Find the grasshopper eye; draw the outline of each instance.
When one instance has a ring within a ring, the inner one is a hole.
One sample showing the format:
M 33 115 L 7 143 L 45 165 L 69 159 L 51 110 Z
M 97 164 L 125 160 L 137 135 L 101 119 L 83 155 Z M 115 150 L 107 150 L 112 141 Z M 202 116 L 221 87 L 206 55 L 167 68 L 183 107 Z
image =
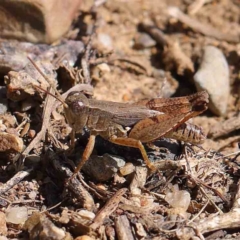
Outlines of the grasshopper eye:
M 84 107 L 84 103 L 82 101 L 78 101 L 77 103 L 80 108 L 83 107 Z
M 80 113 L 85 109 L 86 105 L 83 101 L 79 100 L 75 101 L 77 100 L 74 101 L 69 105 L 71 110 L 75 113 L 78 114 Z
M 71 92 L 67 97 L 65 101 L 66 101 L 67 105 L 68 105 L 72 112 L 78 114 L 83 112 L 81 111 L 85 111 L 87 106 L 89 105 L 88 99 L 85 95 L 80 92 Z

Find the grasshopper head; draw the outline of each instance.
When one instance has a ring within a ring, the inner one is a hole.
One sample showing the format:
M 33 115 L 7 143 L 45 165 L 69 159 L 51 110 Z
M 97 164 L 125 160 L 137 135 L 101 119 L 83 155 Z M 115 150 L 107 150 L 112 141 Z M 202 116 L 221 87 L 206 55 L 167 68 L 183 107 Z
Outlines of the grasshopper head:
M 82 92 L 70 92 L 65 101 L 68 106 L 68 108 L 65 108 L 65 114 L 67 121 L 72 128 L 77 132 L 82 132 L 82 130 L 86 124 L 87 123 L 88 115 L 89 100 L 88 99 Z

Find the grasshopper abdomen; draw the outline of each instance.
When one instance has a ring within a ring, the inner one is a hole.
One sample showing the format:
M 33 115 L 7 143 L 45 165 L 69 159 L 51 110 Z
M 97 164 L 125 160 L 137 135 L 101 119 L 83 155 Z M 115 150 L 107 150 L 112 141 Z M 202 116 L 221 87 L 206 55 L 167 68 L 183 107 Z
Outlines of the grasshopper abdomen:
M 206 138 L 206 136 L 203 131 L 201 127 L 199 127 L 196 125 L 186 122 L 185 122 L 175 129 L 164 135 L 164 137 L 171 138 L 181 141 L 188 142 L 194 144 L 202 144 Z

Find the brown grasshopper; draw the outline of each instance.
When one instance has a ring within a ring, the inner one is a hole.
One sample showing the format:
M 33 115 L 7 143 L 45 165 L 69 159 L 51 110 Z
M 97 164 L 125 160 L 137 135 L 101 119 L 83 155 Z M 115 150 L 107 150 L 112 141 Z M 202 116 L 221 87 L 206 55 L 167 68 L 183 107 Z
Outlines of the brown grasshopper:
M 168 137 L 193 143 L 202 143 L 205 138 L 205 136 L 200 128 L 192 124 L 186 123 L 187 120 L 200 114 L 207 109 L 208 99 L 208 94 L 205 90 L 185 97 L 167 98 L 157 98 L 141 100 L 135 103 L 122 103 L 96 100 L 88 97 L 84 92 L 70 92 L 65 101 L 60 100 L 64 105 L 65 114 L 67 121 L 72 128 L 72 141 L 74 143 L 75 133 L 81 133 L 86 126 L 90 132 L 90 137 L 83 154 L 82 159 L 75 170 L 73 176 L 78 172 L 89 158 L 94 148 L 96 135 L 99 135 L 105 139 L 116 144 L 135 148 L 139 149 L 146 164 L 150 169 L 155 170 L 155 166 L 150 161 L 144 148 L 143 143 L 150 143 L 162 137 Z M 41 71 L 31 59 L 29 59 L 44 78 L 49 82 L 52 87 L 51 82 Z
M 184 123 L 189 119 L 198 115 L 207 109 L 208 95 L 207 91 L 203 91 L 186 97 L 168 98 L 157 98 L 144 100 L 134 103 L 121 103 L 106 101 L 101 101 L 89 98 L 81 92 L 73 92 L 69 94 L 65 101 L 68 107 L 64 110 L 68 122 L 72 128 L 77 133 L 81 133 L 86 126 L 90 132 L 90 137 L 81 161 L 75 170 L 74 175 L 78 172 L 89 158 L 93 150 L 95 142 L 95 137 L 99 135 L 113 143 L 120 145 L 137 148 L 140 150 L 143 158 L 148 167 L 154 171 L 155 167 L 150 161 L 142 143 L 150 143 L 162 137 L 170 137 L 194 143 L 201 143 L 205 137 L 200 128 L 194 125 Z

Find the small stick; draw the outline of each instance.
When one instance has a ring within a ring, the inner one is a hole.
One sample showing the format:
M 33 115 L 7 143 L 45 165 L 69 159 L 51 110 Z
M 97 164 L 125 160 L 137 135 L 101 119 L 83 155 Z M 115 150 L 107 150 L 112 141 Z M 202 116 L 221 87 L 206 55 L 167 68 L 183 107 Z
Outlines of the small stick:
M 188 232 L 188 236 L 191 237 L 191 233 L 186 229 L 192 226 L 196 226 L 199 232 L 202 234 L 223 229 L 228 229 L 239 228 L 240 216 L 239 212 L 240 210 L 240 182 L 239 180 L 236 193 L 235 198 L 233 202 L 233 206 L 231 210 L 231 211 L 215 216 L 212 214 L 208 217 L 203 219 L 199 219 L 198 221 L 193 222 L 189 225 L 179 229 L 177 235 L 180 240 L 184 236 L 185 236 L 187 230 Z M 193 231 L 192 234 L 194 234 Z
M 232 132 L 233 131 L 240 129 L 240 114 L 239 116 L 233 117 L 225 121 L 218 124 L 217 124 L 210 129 L 209 136 L 215 138 L 221 137 L 226 135 Z
M 82 184 L 77 178 L 75 178 L 71 180 L 71 182 L 67 180 L 68 182 L 66 185 L 67 188 L 72 192 L 73 192 L 76 197 L 83 207 L 90 211 L 92 211 L 95 209 L 95 205 L 94 200 L 90 193 L 89 192 Z M 65 172 L 67 173 L 67 177 L 71 177 L 72 175 L 71 169 L 65 168 Z M 61 169 L 63 169 L 63 168 L 61 165 Z
M 87 43 L 85 51 L 83 56 L 81 60 L 81 64 L 83 72 L 83 74 L 85 81 L 83 81 L 87 84 L 90 84 L 91 82 L 90 72 L 89 65 L 90 53 L 91 49 L 92 37 L 93 34 L 92 34 L 89 39 L 88 43 Z
M 127 192 L 127 188 L 123 188 L 119 190 L 118 190 L 106 204 L 97 214 L 93 221 L 93 222 L 90 226 L 91 228 L 96 229 L 103 223 L 104 219 L 112 214 L 117 208 L 122 196 Z
M 59 98 L 58 100 L 62 102 L 65 108 L 66 107 L 67 107 L 66 103 L 63 102 L 65 101 L 61 99 L 61 95 L 54 85 L 53 84 L 49 77 L 47 77 L 37 65 L 29 56 L 28 58 L 29 60 L 41 75 L 49 84 L 53 90 L 54 90 L 57 95 L 58 99 Z M 33 87 L 37 87 L 43 91 L 45 91 L 45 92 L 47 91 L 41 88 L 42 87 L 35 86 Z M 54 96 L 56 99 L 56 96 L 55 95 L 51 95 Z M 49 93 L 50 95 L 52 94 L 50 93 Z
M 195 0 L 195 1 L 191 3 L 188 7 L 188 14 L 191 15 L 195 15 L 204 5 L 205 4 L 208 2 L 211 2 L 211 0 Z
M 143 23 L 142 26 L 144 30 L 145 31 L 157 41 L 164 49 L 163 60 L 165 65 L 170 65 L 171 66 L 173 62 L 175 66 L 176 64 L 177 72 L 179 75 L 183 75 L 186 70 L 192 72 L 194 72 L 194 67 L 191 59 L 185 54 L 181 48 L 181 47 L 177 41 L 172 40 L 167 36 L 158 28 L 155 26 L 148 25 Z
M 63 100 L 60 98 L 59 98 L 53 94 L 51 92 L 44 89 L 38 86 L 34 85 L 33 86 L 33 87 L 39 89 L 44 92 L 48 94 L 56 99 L 62 103 L 65 108 L 68 108 L 68 105 L 63 101 L 65 100 Z
M 48 95 L 46 101 L 45 101 L 43 117 L 42 127 L 40 131 L 27 147 L 22 153 L 22 155 L 26 156 L 37 144 L 41 141 L 45 134 L 49 124 L 52 111 L 52 107 L 55 101 L 55 99 L 50 95 Z M 51 89 L 50 91 L 52 91 Z
M 185 14 L 179 9 L 176 7 L 169 7 L 168 10 L 168 14 L 172 17 L 176 18 L 177 19 L 181 22 L 185 24 L 189 27 L 193 29 L 194 31 L 202 33 L 202 34 L 207 36 L 216 38 L 216 39 L 234 43 L 239 43 L 240 39 L 239 35 L 238 34 L 234 34 L 228 33 L 226 34 L 219 31 L 213 27 L 211 26 L 206 25 L 202 23 L 197 20 L 192 18 Z
M 115 224 L 117 236 L 119 240 L 123 240 L 127 239 L 129 240 L 133 240 L 135 239 L 132 232 L 131 227 L 131 226 L 128 219 L 126 215 L 122 215 L 116 218 L 115 219 Z
M 20 171 L 14 175 L 11 179 L 4 184 L 0 186 L 0 195 L 6 192 L 11 189 L 11 188 L 17 184 L 26 177 L 30 175 L 30 174 L 33 169 L 27 169 L 29 170 Z

